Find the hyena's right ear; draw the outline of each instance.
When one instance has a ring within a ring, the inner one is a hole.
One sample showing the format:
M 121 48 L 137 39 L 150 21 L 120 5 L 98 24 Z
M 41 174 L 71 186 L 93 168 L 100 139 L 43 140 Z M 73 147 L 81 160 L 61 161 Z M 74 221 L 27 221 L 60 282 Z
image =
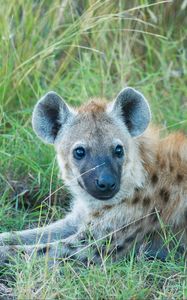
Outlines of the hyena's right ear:
M 37 103 L 34 109 L 32 117 L 32 122 L 33 128 L 35 132 L 44 142 L 48 143 L 53 144 L 60 129 L 63 129 L 63 126 L 67 124 L 71 118 L 72 118 L 73 114 L 68 107 L 64 100 L 54 92 L 49 92 L 40 99 Z

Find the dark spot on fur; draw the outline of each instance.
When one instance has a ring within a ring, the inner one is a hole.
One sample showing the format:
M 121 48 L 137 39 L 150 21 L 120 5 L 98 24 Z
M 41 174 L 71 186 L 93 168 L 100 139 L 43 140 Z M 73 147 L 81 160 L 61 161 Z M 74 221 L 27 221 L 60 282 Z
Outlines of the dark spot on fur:
M 101 212 L 99 211 L 97 211 L 93 213 L 92 216 L 93 217 L 95 218 L 100 216 L 101 214 Z
M 135 240 L 136 236 L 136 234 L 133 234 L 131 235 L 125 239 L 125 243 L 130 243 Z
M 171 173 L 174 169 L 174 167 L 171 163 L 170 165 L 170 171 Z
M 37 250 L 37 254 L 40 255 L 45 255 L 49 249 L 49 248 L 50 247 L 46 246 L 42 248 Z
M 125 239 L 125 243 L 129 243 L 133 242 L 136 238 L 138 233 L 142 231 L 141 227 L 140 227 L 136 229 L 135 232 Z
M 180 183 L 181 183 L 183 179 L 183 175 L 181 174 L 177 174 L 177 182 Z
M 164 160 L 161 160 L 160 163 L 160 169 L 164 169 L 166 166 L 166 164 Z
M 143 205 L 146 206 L 148 206 L 150 203 L 150 198 L 148 197 L 144 197 L 143 201 Z
M 159 195 L 160 193 L 160 196 L 164 201 L 166 204 L 168 202 L 170 195 L 169 191 L 164 189 L 165 188 L 161 189 Z
M 157 213 L 154 208 L 151 212 L 150 219 L 152 223 L 156 223 L 158 220 Z
M 102 208 L 105 210 L 109 210 L 114 206 L 110 205 L 107 205 Z
M 134 199 L 133 197 L 132 204 L 137 204 L 139 201 L 139 197 L 135 197 Z
M 156 173 L 154 174 L 153 174 L 151 179 L 152 183 L 152 184 L 156 184 L 158 181 L 158 177 Z
M 125 248 L 125 246 L 123 245 L 117 245 L 116 248 L 117 253 L 118 252 L 122 252 Z

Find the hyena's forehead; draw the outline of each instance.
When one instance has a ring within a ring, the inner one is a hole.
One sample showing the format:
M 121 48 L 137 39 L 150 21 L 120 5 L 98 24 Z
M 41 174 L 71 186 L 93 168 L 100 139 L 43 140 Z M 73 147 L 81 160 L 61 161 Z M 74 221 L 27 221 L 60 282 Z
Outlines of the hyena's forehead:
M 80 140 L 80 142 L 94 149 L 95 148 L 99 150 L 100 147 L 107 148 L 113 144 L 118 141 L 124 144 L 125 135 L 129 136 L 123 125 L 123 131 L 118 124 L 117 120 L 113 119 L 107 112 L 105 103 L 99 103 L 91 101 L 88 105 L 84 106 L 79 109 L 77 114 L 72 123 L 66 132 L 62 137 L 61 142 L 63 148 L 70 149 L 74 145 L 78 144 Z

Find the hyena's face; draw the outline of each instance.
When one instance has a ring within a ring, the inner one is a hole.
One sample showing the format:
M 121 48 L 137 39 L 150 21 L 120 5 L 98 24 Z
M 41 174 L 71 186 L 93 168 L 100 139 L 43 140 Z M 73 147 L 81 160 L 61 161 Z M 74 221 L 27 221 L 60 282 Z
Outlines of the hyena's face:
M 128 144 L 128 137 L 129 135 L 127 131 L 121 132 L 120 126 L 115 124 L 115 122 L 105 111 L 105 107 L 92 102 L 84 108 L 84 111 L 77 112 L 77 114 L 73 119 L 68 129 L 65 133 L 59 136 L 56 145 L 58 156 L 58 160 L 64 176 L 64 179 L 69 181 L 70 185 L 77 184 L 91 195 L 95 198 L 102 200 L 106 200 L 111 198 L 119 191 L 122 169 L 123 165 L 127 158 Z
M 80 192 L 83 190 L 93 197 L 100 200 L 107 200 L 112 198 L 119 192 L 120 188 L 121 178 L 128 169 L 128 165 L 133 158 L 134 151 L 133 146 L 136 148 L 133 142 L 133 138 L 143 133 L 149 123 L 150 117 L 149 107 L 143 95 L 131 88 L 126 88 L 118 95 L 116 100 L 112 103 L 107 104 L 104 102 L 92 101 L 83 107 L 76 111 L 70 109 L 60 97 L 53 92 L 48 93 L 38 102 L 34 110 L 33 117 L 33 125 L 34 129 L 40 138 L 49 143 L 54 143 L 57 153 L 58 160 L 63 178 L 67 184 Z

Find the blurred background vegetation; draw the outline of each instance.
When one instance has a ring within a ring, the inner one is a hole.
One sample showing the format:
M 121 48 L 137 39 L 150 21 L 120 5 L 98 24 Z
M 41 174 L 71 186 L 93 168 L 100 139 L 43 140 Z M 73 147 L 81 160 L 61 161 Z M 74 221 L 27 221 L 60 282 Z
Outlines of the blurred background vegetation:
M 36 138 L 31 127 L 31 116 L 33 107 L 37 100 L 47 91 L 54 90 L 60 94 L 69 104 L 78 105 L 92 97 L 105 97 L 111 101 L 123 86 L 132 86 L 144 93 L 150 103 L 153 114 L 153 121 L 160 124 L 162 132 L 179 129 L 187 132 L 187 0 L 163 1 L 139 0 L 19 0 L 0 0 L 0 181 L 0 230 L 21 229 L 43 220 L 56 219 L 64 214 L 64 208 L 69 197 L 68 192 L 60 188 L 63 184 L 58 178 L 58 172 L 52 147 L 44 145 Z M 183 299 L 186 290 L 181 274 L 184 270 L 177 270 L 180 274 L 175 293 L 167 294 L 168 280 L 165 286 L 165 291 L 157 286 L 157 282 L 140 294 L 140 290 L 144 291 L 141 276 L 137 265 L 137 272 L 127 290 L 127 295 L 135 297 L 130 299 L 140 299 L 153 294 L 164 299 L 177 299 Z M 97 299 L 97 287 L 93 292 L 92 297 Z M 72 291 L 72 299 L 77 294 L 70 284 Z M 53 299 L 46 293 L 49 298 L 40 295 L 41 299 Z M 142 276 L 147 276 L 147 270 L 142 270 Z M 26 299 L 24 294 L 18 294 L 20 299 Z M 60 189 L 50 197 L 50 192 Z M 112 269 L 111 274 L 115 273 L 117 269 Z M 116 290 L 120 293 L 121 285 Z M 84 289 L 82 296 L 87 296 Z M 106 282 L 102 278 L 104 287 Z M 125 267 L 130 269 L 130 264 Z M 23 276 L 21 282 L 23 287 Z

